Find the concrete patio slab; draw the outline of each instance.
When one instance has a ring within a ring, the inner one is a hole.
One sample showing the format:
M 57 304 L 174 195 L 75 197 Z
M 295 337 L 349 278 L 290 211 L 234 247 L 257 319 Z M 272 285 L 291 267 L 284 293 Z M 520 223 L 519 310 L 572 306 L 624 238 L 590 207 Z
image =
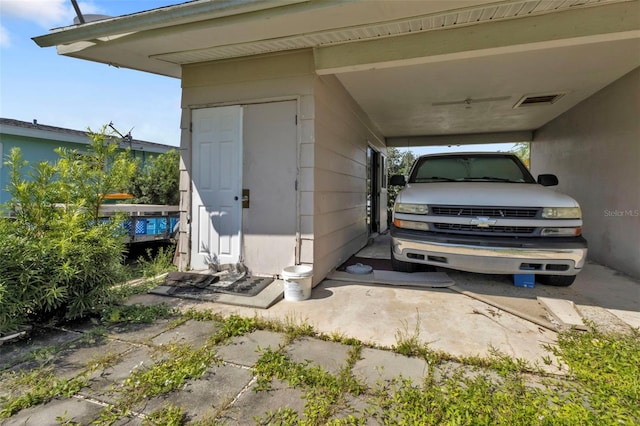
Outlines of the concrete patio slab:
M 33 331 L 29 337 L 9 344 L 0 345 L 0 371 L 31 359 L 40 351 L 55 347 L 59 349 L 81 338 L 83 334 L 76 332 L 72 332 L 56 329 L 45 329 Z
M 441 350 L 459 356 L 487 355 L 491 346 L 513 356 L 535 360 L 547 354 L 540 344 L 555 342 L 555 334 L 511 314 L 497 310 L 481 302 L 445 289 L 429 289 L 395 288 L 383 286 L 369 286 L 326 281 L 314 289 L 312 299 L 298 304 L 281 303 L 272 308 L 274 314 L 278 311 L 293 317 L 299 316 L 304 318 L 321 332 L 331 333 L 336 331 L 379 346 L 390 347 L 398 344 L 398 338 L 414 336 L 434 350 Z
M 581 315 L 576 309 L 575 305 L 572 301 L 545 297 L 538 297 L 537 300 L 550 314 L 554 318 L 558 321 L 561 329 L 565 329 L 574 328 L 582 330 L 586 330 L 588 328 L 583 323 Z
M 374 238 L 370 239 L 368 244 L 355 255 L 358 257 L 366 258 L 383 259 L 390 259 L 390 246 L 391 238 L 390 233 L 387 232 L 383 234 L 378 235 Z
M 428 372 L 428 365 L 426 361 L 422 359 L 408 357 L 400 355 L 387 351 L 365 348 L 361 351 L 360 359 L 355 364 L 352 371 L 355 377 L 361 380 L 369 387 L 373 387 L 380 382 L 387 382 L 400 376 L 406 379 L 410 379 L 414 384 L 419 385 L 424 379 Z
M 248 334 L 232 339 L 230 343 L 226 345 L 218 347 L 217 352 L 218 357 L 227 362 L 250 367 L 256 363 L 265 349 L 270 348 L 277 351 L 284 343 L 285 339 L 282 334 L 263 330 L 258 330 Z
M 270 424 L 267 413 L 276 411 L 277 409 L 286 407 L 293 410 L 302 418 L 304 411 L 304 394 L 301 390 L 293 388 L 289 388 L 287 384 L 277 380 L 274 380 L 271 385 L 271 389 L 267 391 L 257 391 L 255 385 L 253 385 L 240 395 L 229 411 L 224 416 L 221 420 L 221 424 L 241 426 L 257 423 L 255 417 L 266 419 L 261 424 Z
M 151 355 L 152 349 L 145 347 L 138 347 L 126 353 L 126 356 L 118 363 L 102 371 L 100 375 L 92 380 L 89 388 L 81 391 L 80 394 L 106 403 L 115 403 L 120 397 L 118 390 L 119 386 L 121 386 L 123 381 L 129 377 L 133 370 L 150 366 L 155 362 Z
M 519 317 L 467 296 L 445 289 L 420 289 L 405 287 L 382 286 L 364 283 L 349 283 L 325 280 L 313 289 L 310 299 L 296 302 L 283 300 L 267 310 L 257 310 L 244 307 L 202 302 L 196 303 L 180 299 L 171 306 L 184 310 L 193 308 L 212 311 L 225 315 L 233 314 L 250 317 L 256 316 L 285 323 L 310 324 L 316 331 L 330 335 L 337 333 L 382 347 L 391 347 L 397 344 L 399 335 L 411 336 L 417 334 L 418 340 L 434 350 L 441 350 L 456 356 L 487 356 L 493 347 L 508 355 L 527 360 L 534 363 L 549 355 L 542 345 L 555 343 L 556 337 L 554 332 Z M 145 295 L 136 297 L 136 303 L 158 303 L 167 299 L 160 296 Z
M 170 320 L 159 320 L 151 324 L 135 324 L 122 327 L 114 327 L 109 330 L 108 335 L 109 338 L 119 340 L 135 343 L 143 343 L 151 341 L 152 339 L 166 331 L 170 324 Z
M 58 426 L 66 421 L 72 424 L 89 425 L 96 418 L 103 407 L 99 405 L 80 399 L 74 398 L 66 399 L 55 399 L 41 406 L 37 406 L 27 409 L 21 411 L 15 415 L 3 421 L 2 426 L 21 426 L 25 425 L 34 426 Z
M 370 426 L 376 426 L 384 424 L 371 416 L 371 413 L 376 411 L 377 406 L 371 404 L 363 397 L 355 397 L 351 395 L 347 395 L 344 402 L 344 406 L 339 408 L 331 420 L 347 419 L 348 421 L 354 418 L 359 419 L 360 423 L 355 423 L 359 425 Z
M 146 415 L 170 405 L 181 407 L 187 415 L 190 422 L 213 420 L 220 410 L 231 404 L 233 401 L 250 382 L 252 378 L 250 370 L 229 365 L 221 365 L 210 368 L 200 379 L 188 381 L 182 389 L 149 400 L 142 405 L 133 409 Z
M 216 322 L 210 321 L 200 321 L 190 320 L 175 328 L 163 332 L 152 339 L 150 343 L 158 346 L 173 343 L 186 344 L 194 348 L 198 348 L 207 343 L 208 338 L 214 334 L 219 328 Z
M 313 365 L 319 366 L 330 374 L 337 375 L 347 365 L 347 361 L 349 357 L 350 346 L 338 343 L 308 338 L 302 338 L 295 341 L 286 348 L 286 352 L 294 362 L 303 363 L 309 362 Z
M 128 416 L 130 417 L 125 417 L 117 420 L 113 425 L 114 426 L 140 426 L 144 424 L 144 420 L 140 417 L 134 416 Z
M 100 359 L 105 359 L 110 356 L 124 356 L 125 353 L 133 348 L 129 343 L 110 340 L 106 340 L 93 345 L 79 347 L 63 351 L 56 355 L 54 363 L 57 376 L 63 378 L 71 378 L 90 367 L 91 363 L 96 362 Z
M 394 285 L 408 285 L 420 287 L 447 287 L 454 284 L 453 280 L 444 272 L 425 272 L 407 273 L 392 271 L 382 271 L 374 270 L 374 279 L 376 283 L 388 283 Z
M 463 290 L 468 296 L 516 314 L 551 330 L 557 329 L 557 325 L 537 299 L 539 297 L 569 300 L 575 304 L 583 319 L 594 323 L 603 330 L 608 329 L 621 331 L 620 327 L 614 322 L 607 320 L 608 316 L 602 314 L 601 309 L 611 309 L 628 312 L 628 318 L 640 313 L 640 282 L 616 271 L 593 262 L 588 262 L 570 287 L 556 287 L 537 284 L 534 288 L 523 288 L 514 286 L 511 277 L 507 275 L 494 275 L 476 274 L 450 270 L 445 270 L 456 283 L 456 288 Z
M 608 309 L 608 311 L 627 324 L 631 327 L 636 329 L 640 329 L 640 312 L 629 311 L 625 310 L 613 309 Z
M 334 270 L 328 275 L 327 279 L 338 281 L 361 283 L 366 283 L 382 285 L 383 284 L 388 285 L 424 288 L 442 288 L 451 286 L 455 284 L 453 280 L 445 273 L 441 272 L 426 272 L 406 273 L 391 271 L 374 270 L 368 274 L 354 274 L 347 272 Z

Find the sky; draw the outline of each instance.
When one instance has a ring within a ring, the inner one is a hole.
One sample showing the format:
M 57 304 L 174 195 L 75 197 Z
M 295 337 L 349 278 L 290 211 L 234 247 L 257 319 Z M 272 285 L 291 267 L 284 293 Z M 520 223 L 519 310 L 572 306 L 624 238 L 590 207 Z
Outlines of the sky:
M 123 134 L 131 130 L 132 136 L 136 139 L 176 146 L 180 144 L 180 80 L 148 73 L 113 67 L 88 61 L 58 55 L 54 47 L 40 48 L 30 38 L 46 34 L 53 28 L 70 25 L 76 15 L 70 0 L 0 0 L 0 117 L 32 122 L 35 119 L 42 124 L 78 130 L 97 130 L 110 122 Z M 183 2 L 178 0 L 79 0 L 78 4 L 83 14 L 99 14 L 118 16 Z
M 135 139 L 178 146 L 180 142 L 180 81 L 176 79 L 58 55 L 54 47 L 40 48 L 30 38 L 46 34 L 52 28 L 71 25 L 76 15 L 70 0 L 0 0 L 0 117 L 32 122 L 77 130 L 97 130 L 111 122 L 123 135 L 130 131 Z M 180 0 L 78 0 L 82 14 L 99 14 L 119 16 L 185 2 Z M 412 149 L 418 155 L 435 152 L 471 150 L 475 151 L 508 150 L 513 144 L 481 145 L 470 147 L 435 147 Z

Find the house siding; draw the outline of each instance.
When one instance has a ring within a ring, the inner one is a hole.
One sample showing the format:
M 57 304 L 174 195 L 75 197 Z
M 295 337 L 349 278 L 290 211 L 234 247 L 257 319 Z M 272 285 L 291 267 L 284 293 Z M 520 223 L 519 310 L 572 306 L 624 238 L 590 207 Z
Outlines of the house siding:
M 289 99 L 297 99 L 299 111 L 298 116 L 299 170 L 298 186 L 300 199 L 300 209 L 312 207 L 303 203 L 303 194 L 313 192 L 313 156 L 309 157 L 309 146 L 313 146 L 314 141 L 313 122 L 313 77 L 314 73 L 313 56 L 310 51 L 299 51 L 294 53 L 278 54 L 233 60 L 187 65 L 183 67 L 182 77 L 181 162 L 181 221 L 179 255 L 181 268 L 189 267 L 190 260 L 189 221 L 191 200 L 191 135 L 190 126 L 192 109 L 197 108 L 266 102 Z M 302 263 L 313 263 L 313 248 L 306 244 L 301 244 L 299 258 Z M 305 195 L 304 200 L 310 201 L 309 197 Z M 313 238 L 308 233 L 307 238 Z
M 13 148 L 20 148 L 23 160 L 29 161 L 29 166 L 25 171 L 40 162 L 48 162 L 52 163 L 58 160 L 59 156 L 55 151 L 56 148 L 75 149 L 81 150 L 86 147 L 73 143 L 45 140 L 15 135 L 3 134 L 0 137 L 0 144 L 2 144 L 2 157 L 0 163 L 0 203 L 6 203 L 12 198 L 6 188 L 9 183 L 9 167 L 4 163 Z
M 337 79 L 333 76 L 317 76 L 314 83 L 315 115 L 314 125 L 315 135 L 314 155 L 315 159 L 315 166 L 313 178 L 313 209 L 303 211 L 302 223 L 313 224 L 313 248 L 314 284 L 367 243 L 369 234 L 366 219 L 367 172 L 366 161 L 367 146 L 371 145 L 385 155 L 386 151 L 383 137 Z
M 19 148 L 23 159 L 30 164 L 22 170 L 24 176 L 32 167 L 41 162 L 55 163 L 60 157 L 54 150 L 61 148 L 69 150 L 76 150 L 80 152 L 86 151 L 90 142 L 89 136 L 85 138 L 86 142 L 71 142 L 62 140 L 50 139 L 43 137 L 26 136 L 14 134 L 0 130 L 0 204 L 3 204 L 11 200 L 11 196 L 7 188 L 10 179 L 9 172 L 9 167 L 4 163 L 13 148 Z M 132 154 L 134 158 L 139 158 L 143 163 L 147 159 L 158 155 L 158 152 L 141 151 L 137 150 L 132 150 Z M 156 151 L 162 149 L 166 152 L 173 147 L 166 146 L 162 148 L 155 147 Z M 42 131 L 49 136 L 55 137 L 55 133 Z
M 265 102 L 288 99 L 298 99 L 298 169 L 299 229 L 300 236 L 298 262 L 314 266 L 313 285 L 317 284 L 335 267 L 366 244 L 369 236 L 366 221 L 366 154 L 368 144 L 385 154 L 384 138 L 334 76 L 316 76 L 312 51 L 300 51 L 292 53 L 271 55 L 227 61 L 195 64 L 183 66 L 182 87 L 181 194 L 180 266 L 185 269 L 189 264 L 189 228 L 187 220 L 191 203 L 191 163 L 191 112 L 193 108 Z
M 535 173 L 557 173 L 560 183 L 557 189 L 574 197 L 582 207 L 585 236 L 589 242 L 589 258 L 640 279 L 640 193 L 637 188 L 640 181 L 640 107 L 637 96 L 640 91 L 640 67 L 633 71 L 590 97 L 537 131 L 531 149 L 531 166 Z

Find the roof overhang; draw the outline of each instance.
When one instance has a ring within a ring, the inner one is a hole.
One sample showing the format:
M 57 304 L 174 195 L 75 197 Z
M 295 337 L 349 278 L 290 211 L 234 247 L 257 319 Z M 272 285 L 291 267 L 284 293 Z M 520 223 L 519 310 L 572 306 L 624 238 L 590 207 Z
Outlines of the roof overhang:
M 638 0 L 452 0 L 375 2 L 364 0 L 333 2 L 318 0 L 200 0 L 130 15 L 53 30 L 50 34 L 33 38 L 40 47 L 57 46 L 59 54 L 180 78 L 182 65 L 301 49 L 313 49 L 317 75 L 334 74 L 386 136 L 403 138 L 444 136 L 454 134 L 514 135 L 534 130 L 603 87 L 640 65 L 640 9 Z M 513 109 L 522 96 L 562 91 L 564 95 L 561 100 L 545 108 Z

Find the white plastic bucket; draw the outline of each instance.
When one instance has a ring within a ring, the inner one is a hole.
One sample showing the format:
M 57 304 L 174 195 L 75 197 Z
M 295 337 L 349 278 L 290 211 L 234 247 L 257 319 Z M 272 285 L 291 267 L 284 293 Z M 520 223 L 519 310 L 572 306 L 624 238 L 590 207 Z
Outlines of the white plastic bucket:
M 285 267 L 282 272 L 282 277 L 284 281 L 284 298 L 288 301 L 300 301 L 308 299 L 311 294 L 311 290 L 313 270 L 312 267 L 304 265 L 297 265 L 293 266 Z

